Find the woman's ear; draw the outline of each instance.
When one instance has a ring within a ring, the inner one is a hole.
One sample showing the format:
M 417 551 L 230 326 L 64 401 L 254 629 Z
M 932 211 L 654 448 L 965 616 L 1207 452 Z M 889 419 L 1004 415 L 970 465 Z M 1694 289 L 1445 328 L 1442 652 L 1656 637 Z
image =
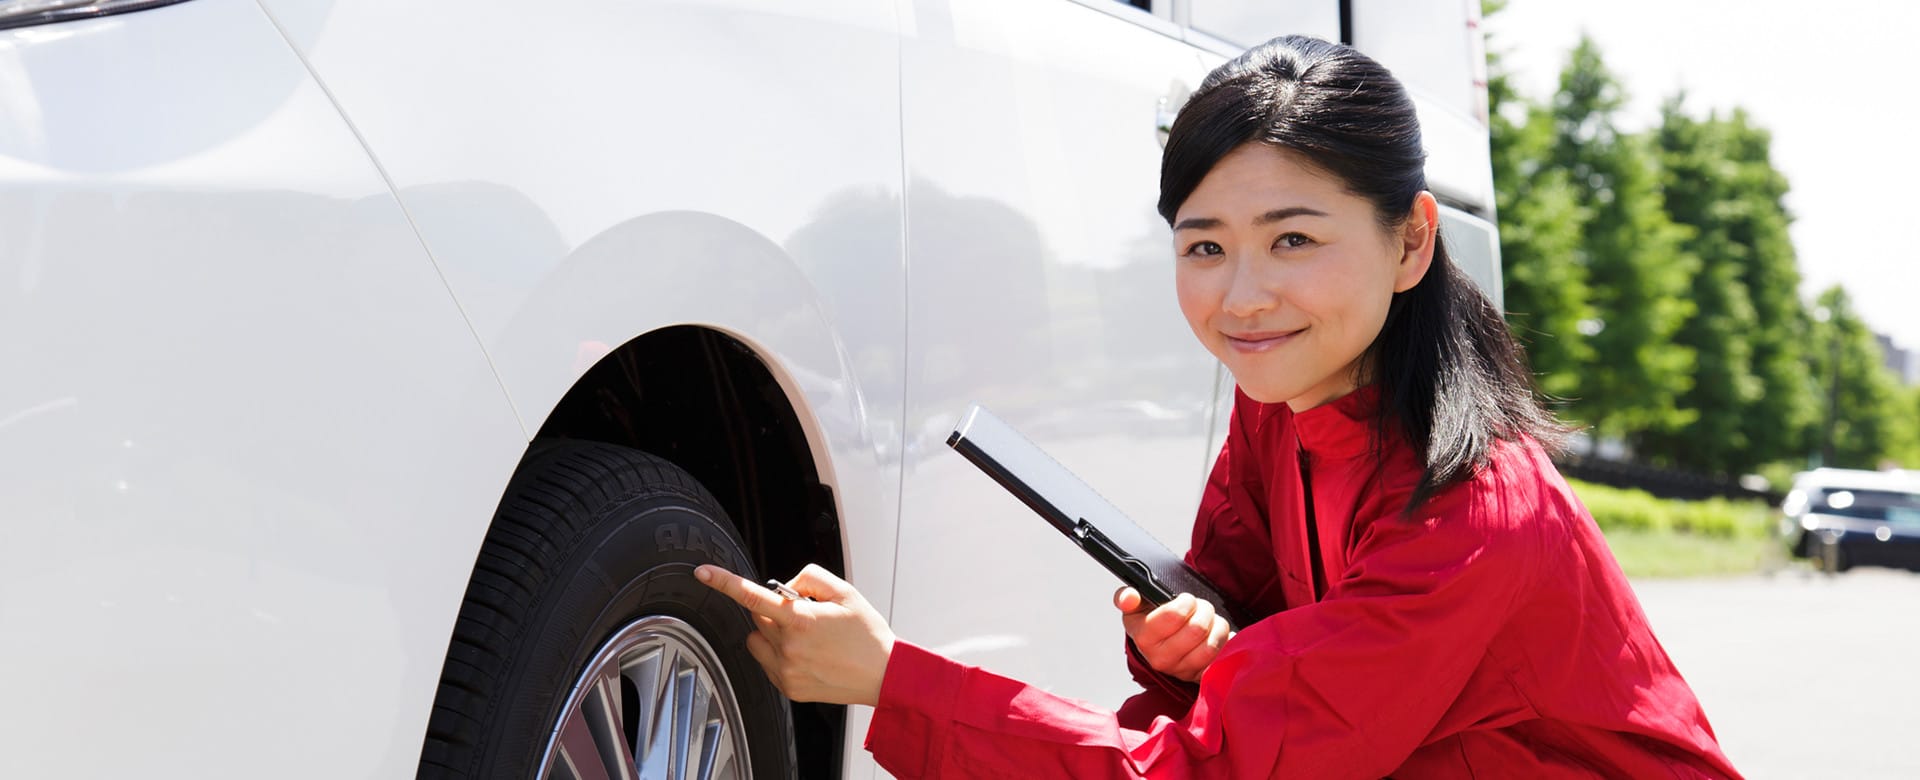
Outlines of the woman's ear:
M 1394 288 L 1396 293 L 1410 289 L 1420 282 L 1431 266 L 1436 246 L 1439 223 L 1437 202 L 1429 191 L 1421 191 L 1417 196 L 1399 232 L 1401 250 Z

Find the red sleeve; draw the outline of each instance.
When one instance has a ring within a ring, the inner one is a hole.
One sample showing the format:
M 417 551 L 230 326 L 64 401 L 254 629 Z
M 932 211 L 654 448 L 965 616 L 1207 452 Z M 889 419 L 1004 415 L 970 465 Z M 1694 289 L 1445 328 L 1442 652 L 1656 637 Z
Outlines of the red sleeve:
M 1324 600 L 1281 612 L 1239 632 L 1206 671 L 1193 709 L 1180 719 L 1156 718 L 1147 729 L 1122 728 L 1113 713 L 934 655 L 904 642 L 896 645 L 866 745 L 881 765 L 898 777 L 1061 776 L 1080 778 L 1172 778 L 1297 776 L 1378 778 L 1392 772 L 1421 744 L 1462 689 L 1538 568 L 1540 536 L 1521 518 L 1506 518 L 1462 485 L 1434 498 L 1418 519 L 1380 518 L 1362 529 L 1353 557 Z
M 1116 712 L 1117 721 L 1126 728 L 1147 729 L 1157 717 L 1178 718 L 1184 716 L 1198 697 L 1199 684 L 1175 678 L 1152 669 L 1141 655 L 1130 637 L 1124 641 L 1129 674 L 1143 690 L 1125 701 Z
M 1275 575 L 1264 523 L 1244 523 L 1235 511 L 1234 491 L 1240 492 L 1242 502 L 1255 500 L 1259 470 L 1250 429 L 1258 422 L 1257 403 L 1236 389 L 1227 432 L 1203 490 L 1184 561 L 1208 579 L 1250 622 L 1275 610 L 1255 610 L 1255 597 Z M 1199 685 L 1152 670 L 1130 638 L 1123 639 L 1128 671 L 1143 691 L 1127 700 L 1118 711 L 1120 722 L 1128 727 L 1146 728 L 1157 715 L 1176 719 L 1186 714 L 1198 695 Z

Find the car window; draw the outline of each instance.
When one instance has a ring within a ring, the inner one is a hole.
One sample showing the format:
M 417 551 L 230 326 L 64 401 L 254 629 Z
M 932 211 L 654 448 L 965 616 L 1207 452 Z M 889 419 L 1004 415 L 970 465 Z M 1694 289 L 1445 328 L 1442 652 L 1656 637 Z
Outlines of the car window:
M 1821 514 L 1871 520 L 1920 524 L 1920 495 L 1905 492 L 1831 487 L 1822 492 L 1813 502 L 1813 511 Z
M 1173 0 L 1070 0 L 1075 3 L 1149 28 L 1173 38 L 1181 38 L 1180 29 L 1174 22 Z

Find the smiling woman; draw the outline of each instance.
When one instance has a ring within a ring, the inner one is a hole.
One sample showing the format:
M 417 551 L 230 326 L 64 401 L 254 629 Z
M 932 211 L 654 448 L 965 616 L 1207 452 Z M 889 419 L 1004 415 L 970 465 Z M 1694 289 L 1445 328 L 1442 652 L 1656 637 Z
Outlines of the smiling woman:
M 746 647 L 788 696 L 876 706 L 866 745 L 894 776 L 1232 777 L 1735 776 L 1691 691 L 1662 650 L 1595 524 L 1546 456 L 1563 431 L 1535 400 L 1521 354 L 1494 308 L 1446 254 L 1424 175 L 1421 135 L 1408 94 L 1382 66 L 1348 47 L 1292 35 L 1271 41 L 1214 70 L 1174 122 L 1163 161 L 1159 210 L 1173 228 L 1179 305 L 1196 337 L 1231 370 L 1238 387 L 1230 430 L 1202 499 L 1187 560 L 1253 622 L 1233 633 L 1210 604 L 1184 595 L 1149 610 L 1129 588 L 1116 594 L 1133 672 L 1145 690 L 1112 713 L 950 660 L 900 638 L 850 584 L 813 566 L 788 585 L 806 600 L 785 598 L 710 565 L 696 575 L 752 612 L 759 628 Z
M 1177 120 L 1163 163 L 1159 212 L 1175 229 L 1181 306 L 1200 341 L 1232 370 L 1242 392 L 1261 402 L 1286 402 L 1299 412 L 1373 382 L 1383 394 L 1374 414 L 1377 429 L 1395 426 L 1422 455 L 1426 471 L 1407 508 L 1484 462 L 1494 441 L 1532 438 L 1551 450 L 1564 432 L 1534 399 L 1530 376 L 1499 312 L 1451 259 L 1440 234 L 1436 201 L 1427 188 L 1422 133 L 1406 93 L 1386 70 L 1366 57 L 1321 41 L 1290 36 L 1251 51 L 1212 73 Z M 1233 335 L 1308 337 L 1312 325 L 1319 349 L 1269 355 Z M 1196 252 L 1223 252 L 1221 260 L 1193 262 Z
M 1371 204 L 1291 152 L 1265 144 L 1246 144 L 1223 156 L 1185 201 L 1174 224 L 1178 299 L 1197 338 L 1231 370 L 1242 391 L 1260 402 L 1289 403 L 1299 412 L 1351 392 L 1367 378 L 1360 357 L 1384 325 L 1393 296 L 1419 283 L 1432 262 L 1438 208 L 1430 194 L 1416 199 L 1415 212 L 1398 231 L 1381 231 Z

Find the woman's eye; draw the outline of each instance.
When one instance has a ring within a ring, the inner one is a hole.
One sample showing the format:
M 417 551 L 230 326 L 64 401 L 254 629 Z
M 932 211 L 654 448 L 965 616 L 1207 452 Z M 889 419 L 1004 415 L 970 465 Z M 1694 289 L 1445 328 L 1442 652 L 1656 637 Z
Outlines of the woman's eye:
M 1217 243 L 1209 241 L 1200 241 L 1189 246 L 1184 253 L 1186 256 L 1209 256 L 1223 254 L 1223 250 Z
M 1315 242 L 1311 238 L 1299 233 L 1288 233 L 1280 236 L 1276 241 L 1275 247 L 1298 248 L 1310 245 Z

